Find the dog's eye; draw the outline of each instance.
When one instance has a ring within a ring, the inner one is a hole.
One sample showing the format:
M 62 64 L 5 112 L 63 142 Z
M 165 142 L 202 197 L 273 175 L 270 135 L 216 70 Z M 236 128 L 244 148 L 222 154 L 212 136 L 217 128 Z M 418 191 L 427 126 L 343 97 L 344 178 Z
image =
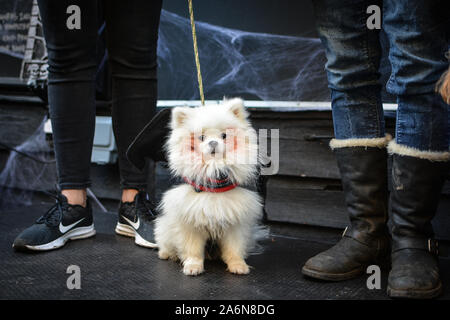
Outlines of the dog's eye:
M 205 139 L 205 135 L 200 135 L 199 138 L 200 141 L 204 141 Z
M 225 140 L 227 136 L 226 133 L 222 133 L 221 135 L 222 139 L 224 139 Z

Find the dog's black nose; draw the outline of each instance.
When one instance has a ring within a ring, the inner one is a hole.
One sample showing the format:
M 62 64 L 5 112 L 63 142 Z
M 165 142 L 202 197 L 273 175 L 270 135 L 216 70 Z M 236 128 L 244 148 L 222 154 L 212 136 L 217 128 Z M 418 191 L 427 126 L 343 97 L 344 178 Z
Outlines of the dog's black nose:
M 208 143 L 211 148 L 214 149 L 217 147 L 218 143 L 217 141 L 211 141 Z

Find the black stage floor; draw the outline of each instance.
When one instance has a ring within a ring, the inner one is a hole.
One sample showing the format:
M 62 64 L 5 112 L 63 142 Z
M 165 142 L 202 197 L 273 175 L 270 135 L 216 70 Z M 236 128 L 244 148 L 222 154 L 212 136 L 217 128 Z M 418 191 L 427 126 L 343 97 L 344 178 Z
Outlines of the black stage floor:
M 196 277 L 189 277 L 182 274 L 180 266 L 175 262 L 159 260 L 156 251 L 139 247 L 130 239 L 115 235 L 113 231 L 116 221 L 116 215 L 112 212 L 106 213 L 95 211 L 96 236 L 90 239 L 69 242 L 64 248 L 50 252 L 29 254 L 13 252 L 11 245 L 15 236 L 38 217 L 48 205 L 38 205 L 0 212 L 0 299 L 387 299 L 385 292 L 387 276 L 386 270 L 382 272 L 382 290 L 369 290 L 366 286 L 367 275 L 354 280 L 338 283 L 329 283 L 310 280 L 303 277 L 300 271 L 301 265 L 311 256 L 329 247 L 336 237 L 327 235 L 323 237 L 315 233 L 289 230 L 273 226 L 270 239 L 263 243 L 265 250 L 262 254 L 249 257 L 247 261 L 253 268 L 248 276 L 238 276 L 227 273 L 223 264 L 219 261 L 206 261 L 206 273 Z M 78 265 L 81 271 L 81 289 L 69 290 L 66 285 L 67 278 L 71 275 L 65 272 L 69 265 Z M 448 291 L 441 299 L 450 299 L 450 258 L 441 259 L 442 280 Z

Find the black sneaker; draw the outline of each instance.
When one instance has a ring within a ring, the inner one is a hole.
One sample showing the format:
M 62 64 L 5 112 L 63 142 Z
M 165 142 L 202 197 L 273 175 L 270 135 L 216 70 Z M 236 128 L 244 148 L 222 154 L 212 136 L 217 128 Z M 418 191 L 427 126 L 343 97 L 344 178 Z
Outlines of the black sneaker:
M 148 199 L 148 195 L 144 192 L 139 192 L 135 197 L 134 201 L 130 202 L 121 202 L 119 207 L 118 222 L 115 231 L 117 234 L 130 237 L 134 237 L 137 245 L 149 248 L 156 248 L 157 246 L 154 237 L 153 229 L 156 216 L 156 211 L 154 206 Z
M 95 231 L 93 222 L 92 209 L 88 199 L 86 208 L 79 205 L 74 205 L 68 204 L 66 196 L 58 194 L 54 197 L 57 203 L 51 208 L 31 226 L 18 235 L 13 244 L 13 248 L 17 250 L 30 250 L 43 251 L 55 249 L 62 247 L 69 240 L 84 239 L 95 235 Z

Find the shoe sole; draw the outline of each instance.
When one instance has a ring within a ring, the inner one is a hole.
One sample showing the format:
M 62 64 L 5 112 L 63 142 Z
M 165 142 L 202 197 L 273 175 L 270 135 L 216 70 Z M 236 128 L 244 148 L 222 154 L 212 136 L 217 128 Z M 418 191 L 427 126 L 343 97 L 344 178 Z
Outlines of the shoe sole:
M 157 244 L 148 241 L 143 238 L 137 233 L 135 229 L 128 225 L 120 223 L 117 223 L 115 230 L 116 233 L 120 235 L 128 237 L 135 238 L 135 244 L 143 247 L 150 248 L 157 248 Z
M 309 269 L 303 266 L 302 270 L 302 274 L 308 277 L 310 277 L 316 279 L 327 281 L 331 281 L 335 282 L 349 280 L 357 277 L 363 274 L 365 269 L 363 268 L 356 269 L 346 273 L 336 274 L 329 273 L 325 273 L 315 270 Z
M 409 290 L 395 289 L 391 288 L 388 284 L 387 291 L 388 296 L 394 299 L 431 299 L 436 298 L 440 295 L 442 294 L 442 284 L 440 281 L 438 285 L 436 288 L 429 290 Z
M 81 227 L 75 228 L 67 232 L 60 237 L 48 243 L 40 245 L 26 245 L 18 247 L 13 247 L 16 249 L 26 249 L 34 251 L 47 251 L 57 249 L 63 246 L 70 240 L 74 240 L 85 239 L 93 236 L 97 233 L 94 228 L 94 224 L 90 225 L 91 226 Z

